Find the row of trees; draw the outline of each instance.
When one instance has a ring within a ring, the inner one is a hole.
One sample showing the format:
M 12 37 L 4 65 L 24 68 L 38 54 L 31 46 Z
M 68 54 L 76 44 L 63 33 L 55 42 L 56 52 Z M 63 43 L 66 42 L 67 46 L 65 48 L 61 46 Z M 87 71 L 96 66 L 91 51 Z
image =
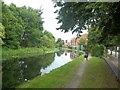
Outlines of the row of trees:
M 22 47 L 40 47 L 44 46 L 50 48 L 55 47 L 55 39 L 53 35 L 49 32 L 44 30 L 43 27 L 43 23 L 41 15 L 42 13 L 42 9 L 37 10 L 30 7 L 24 7 L 26 6 L 20 7 L 15 7 L 17 6 L 13 4 L 7 5 L 3 2 L 2 3 L 2 22 L 0 22 L 0 37 L 3 39 L 0 42 L 3 46 L 4 47 L 13 48 L 11 49 L 16 49 Z
M 55 19 L 58 19 L 58 23 L 61 23 L 61 26 L 58 28 L 57 29 L 65 32 L 72 31 L 73 33 L 76 32 L 81 33 L 81 29 L 82 30 L 88 29 L 89 33 L 88 40 L 89 49 L 92 49 L 90 48 L 95 46 L 93 45 L 99 44 L 99 45 L 101 44 L 105 46 L 107 48 L 111 48 L 111 49 L 115 46 L 119 46 L 120 44 L 120 17 L 119 19 L 120 13 L 120 2 L 88 2 L 90 3 L 82 2 L 66 2 L 66 0 L 61 0 L 61 2 L 57 2 L 55 3 L 55 7 L 60 7 L 60 9 L 55 11 L 58 15 L 59 16 Z

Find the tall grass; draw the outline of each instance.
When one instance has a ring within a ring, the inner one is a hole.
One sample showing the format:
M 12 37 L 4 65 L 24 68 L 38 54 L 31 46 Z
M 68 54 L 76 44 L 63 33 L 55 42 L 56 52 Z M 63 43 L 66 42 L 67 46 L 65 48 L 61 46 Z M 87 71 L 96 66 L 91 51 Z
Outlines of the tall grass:
M 2 52 L 2 60 L 6 60 L 12 58 L 17 58 L 24 57 L 28 57 L 37 55 L 41 55 L 41 54 L 53 52 L 57 50 L 57 49 L 41 48 L 22 48 L 14 50 L 12 49 L 4 49 L 3 47 Z

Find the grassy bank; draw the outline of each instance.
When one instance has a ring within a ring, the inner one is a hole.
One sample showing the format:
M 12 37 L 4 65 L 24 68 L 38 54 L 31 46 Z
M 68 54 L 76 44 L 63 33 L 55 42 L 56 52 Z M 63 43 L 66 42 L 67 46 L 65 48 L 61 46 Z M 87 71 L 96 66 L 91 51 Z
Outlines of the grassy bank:
M 84 75 L 82 82 L 80 85 L 81 88 L 116 88 L 118 87 L 118 83 L 115 78 L 115 77 L 112 72 L 108 66 L 105 62 L 106 61 L 99 59 L 101 58 L 92 57 L 94 58 L 91 58 L 89 62 L 88 67 L 87 67 L 85 72 Z
M 35 79 L 31 80 L 30 81 L 19 86 L 18 88 L 61 88 L 65 87 L 72 78 L 74 74 L 75 73 L 77 68 L 82 61 L 84 60 L 83 56 L 77 58 L 76 59 L 71 62 L 70 62 L 67 64 L 59 68 L 54 70 L 50 73 L 45 75 L 36 77 Z
M 14 50 L 12 49 L 4 49 L 3 47 L 2 52 L 2 60 L 7 60 L 8 59 L 15 58 L 28 57 L 35 56 L 47 53 L 49 53 L 53 52 L 58 51 L 58 49 L 54 49 L 44 48 L 23 48 Z

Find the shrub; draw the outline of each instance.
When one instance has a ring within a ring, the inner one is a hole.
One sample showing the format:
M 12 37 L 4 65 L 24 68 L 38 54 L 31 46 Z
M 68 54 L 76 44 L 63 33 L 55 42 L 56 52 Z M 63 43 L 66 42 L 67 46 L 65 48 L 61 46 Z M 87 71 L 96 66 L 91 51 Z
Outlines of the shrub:
M 104 55 L 104 47 L 105 46 L 96 44 L 93 46 L 92 47 L 90 51 L 92 56 L 94 56 L 99 57 Z

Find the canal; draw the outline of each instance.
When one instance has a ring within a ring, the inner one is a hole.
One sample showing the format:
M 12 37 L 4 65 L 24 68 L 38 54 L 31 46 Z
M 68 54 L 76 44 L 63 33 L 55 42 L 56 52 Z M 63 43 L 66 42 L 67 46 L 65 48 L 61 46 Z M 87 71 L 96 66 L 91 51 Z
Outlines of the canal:
M 71 61 L 76 57 L 80 55 L 81 54 L 75 51 L 70 52 L 66 51 L 58 51 L 60 52 L 46 54 L 44 55 L 40 55 L 36 57 L 24 58 L 15 59 L 15 58 L 10 60 L 6 60 L 2 62 L 2 88 L 14 88 L 19 85 L 32 79 L 39 75 L 41 75 L 41 76 L 45 74 L 49 73 L 53 70 L 62 66 L 65 64 L 66 64 Z

